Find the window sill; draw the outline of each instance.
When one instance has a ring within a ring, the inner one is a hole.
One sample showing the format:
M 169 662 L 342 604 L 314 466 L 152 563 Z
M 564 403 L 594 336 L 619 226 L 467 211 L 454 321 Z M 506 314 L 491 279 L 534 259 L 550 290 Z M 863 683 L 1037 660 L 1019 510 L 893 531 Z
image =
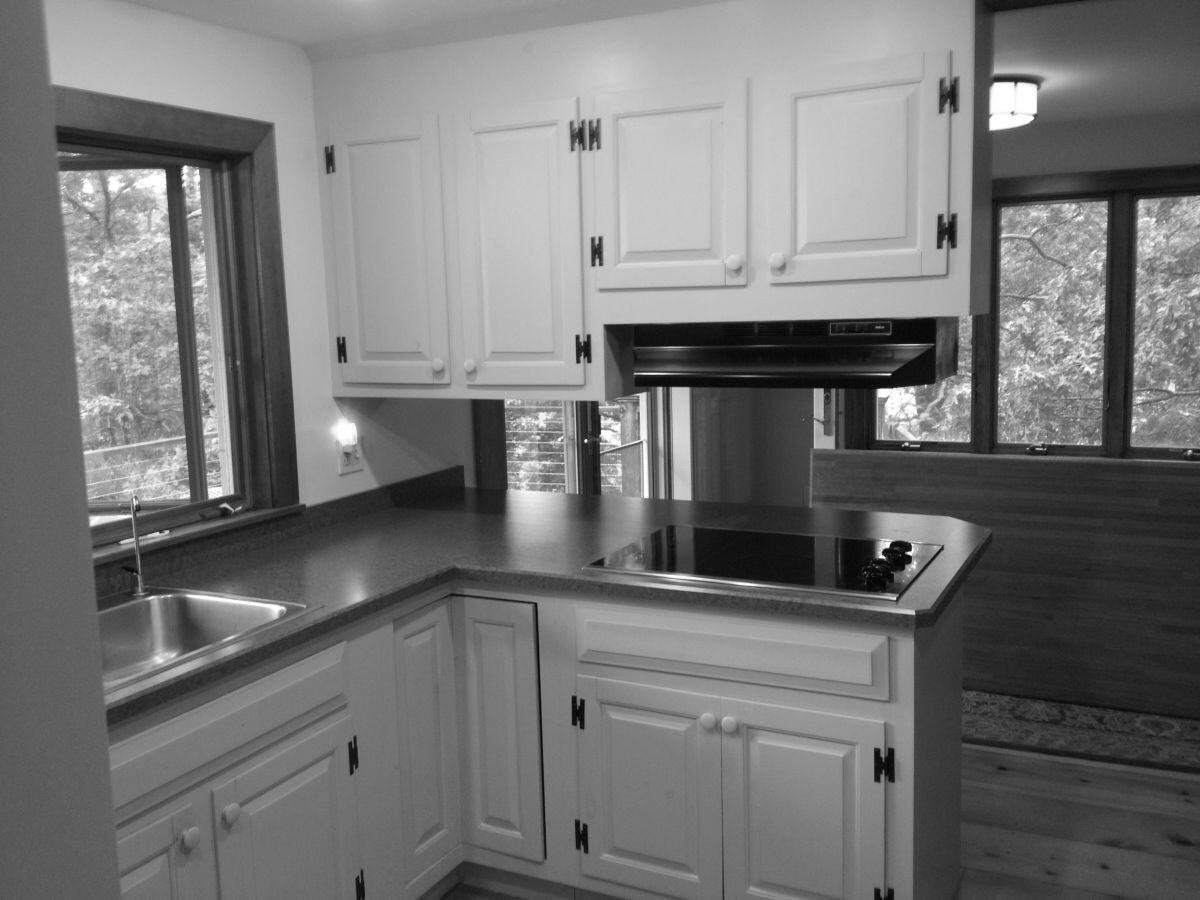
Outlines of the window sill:
M 295 504 L 272 509 L 247 511 L 228 517 L 203 521 L 174 527 L 162 535 L 144 537 L 141 542 L 142 551 L 175 546 L 199 539 L 235 531 L 247 527 L 300 514 L 305 508 L 304 504 Z M 133 543 L 117 543 L 96 547 L 93 551 L 93 565 L 98 566 L 133 558 Z

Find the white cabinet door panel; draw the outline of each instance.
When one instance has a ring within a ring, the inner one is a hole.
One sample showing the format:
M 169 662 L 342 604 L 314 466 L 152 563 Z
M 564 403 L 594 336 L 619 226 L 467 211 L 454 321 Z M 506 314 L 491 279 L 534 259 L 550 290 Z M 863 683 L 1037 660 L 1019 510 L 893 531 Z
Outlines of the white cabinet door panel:
M 348 767 L 347 746 L 354 735 L 350 714 L 341 715 L 251 760 L 240 771 L 212 788 L 212 813 L 215 826 L 221 900 L 263 900 L 267 898 L 315 900 L 354 896 L 358 863 L 357 816 Z
M 588 829 L 588 852 L 580 855 L 581 870 L 585 875 L 675 897 L 721 898 L 721 733 L 702 729 L 698 719 L 706 713 L 719 716 L 719 699 L 709 696 L 579 675 L 577 685 L 585 710 L 585 730 L 580 732 L 578 758 L 582 817 Z
M 467 743 L 465 840 L 470 844 L 538 862 L 545 859 L 536 624 L 534 603 L 464 597 L 457 599 L 457 625 L 463 643 L 465 739 Z
M 723 769 L 725 840 L 725 898 L 853 898 L 869 896 L 874 888 L 884 884 L 884 784 L 873 780 L 873 749 L 884 747 L 884 723 L 879 721 L 724 699 L 723 714 L 737 721 L 737 730 L 724 736 Z
M 461 836 L 458 744 L 453 651 L 449 612 L 444 602 L 430 610 L 396 626 L 395 638 L 401 795 L 400 804 L 403 881 L 408 885 L 460 844 Z
M 578 100 L 574 98 L 471 113 L 460 120 L 458 139 L 460 269 L 463 310 L 464 369 L 468 385 L 568 385 L 584 383 L 584 367 L 575 362 L 575 338 L 583 329 L 580 187 L 580 156 L 569 147 L 569 125 L 578 118 Z
M 747 280 L 747 81 L 743 79 L 718 87 L 692 86 L 600 95 L 594 105 L 601 124 L 601 147 L 594 152 L 597 232 L 604 238 L 604 265 L 594 269 L 598 289 L 744 285 Z
M 922 54 L 812 71 L 779 90 L 770 127 L 776 130 L 770 143 L 777 166 L 771 180 L 771 243 L 767 249 L 772 283 L 901 278 L 947 274 L 947 247 L 938 248 L 938 215 L 949 213 L 950 111 L 939 112 L 939 81 L 950 76 L 949 54 Z
M 337 264 L 339 334 L 346 339 L 347 361 L 340 368 L 343 383 L 449 383 L 449 342 L 443 237 L 440 153 L 437 118 L 433 114 L 401 119 L 391 131 L 357 136 L 335 143 L 336 171 L 331 175 L 336 260 Z
M 126 829 L 117 844 L 120 895 L 123 900 L 197 900 L 214 897 L 216 892 L 211 835 L 204 834 L 192 803 L 183 803 L 174 809 L 155 813 Z M 189 830 L 187 844 L 182 840 Z

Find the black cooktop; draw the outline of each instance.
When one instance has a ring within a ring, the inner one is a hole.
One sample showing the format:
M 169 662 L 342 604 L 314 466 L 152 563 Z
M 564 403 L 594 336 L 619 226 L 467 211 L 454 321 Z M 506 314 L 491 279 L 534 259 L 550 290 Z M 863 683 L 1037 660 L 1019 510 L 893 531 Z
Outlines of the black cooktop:
M 600 575 L 773 588 L 814 589 L 896 600 L 941 549 L 941 545 L 885 538 L 863 539 L 676 525 L 669 525 L 583 567 Z

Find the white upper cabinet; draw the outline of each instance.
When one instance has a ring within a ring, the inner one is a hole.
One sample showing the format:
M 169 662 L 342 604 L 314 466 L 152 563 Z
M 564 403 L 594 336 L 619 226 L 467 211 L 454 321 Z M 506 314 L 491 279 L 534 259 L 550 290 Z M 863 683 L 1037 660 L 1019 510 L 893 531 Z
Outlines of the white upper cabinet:
M 342 381 L 349 383 L 442 384 L 449 383 L 449 339 L 443 234 L 442 178 L 437 117 L 431 114 L 388 119 L 389 125 L 338 136 L 333 146 L 335 169 L 330 175 L 337 282 L 337 340 Z
M 591 155 L 594 167 L 596 240 L 602 240 L 603 264 L 593 269 L 597 289 L 725 286 L 747 284 L 747 80 L 737 79 L 723 85 L 664 88 L 605 94 L 596 97 L 594 109 L 600 128 L 600 144 Z
M 457 170 L 460 288 L 462 296 L 463 370 L 467 385 L 579 385 L 584 383 L 585 368 L 576 361 L 576 338 L 583 335 L 580 180 L 580 155 L 569 146 L 571 125 L 578 127 L 579 107 L 577 98 L 477 110 L 460 118 L 457 133 Z
M 949 217 L 951 104 L 941 102 L 942 89 L 950 84 L 950 55 L 925 53 L 825 68 L 800 75 L 779 90 L 764 112 L 775 136 L 769 145 L 776 148 L 770 196 L 771 230 L 767 252 L 772 284 L 878 279 L 894 279 L 947 274 L 948 243 L 938 229 Z

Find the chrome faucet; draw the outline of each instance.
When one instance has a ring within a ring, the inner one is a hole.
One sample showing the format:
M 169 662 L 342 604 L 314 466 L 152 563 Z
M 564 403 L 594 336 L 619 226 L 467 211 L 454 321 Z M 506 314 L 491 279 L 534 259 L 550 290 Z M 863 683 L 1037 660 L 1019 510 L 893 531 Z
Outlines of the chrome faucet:
M 140 538 L 138 530 L 138 512 L 142 509 L 139 499 L 135 493 L 130 500 L 130 513 L 134 559 L 134 566 L 124 568 L 134 576 L 135 582 L 132 594 L 135 598 L 145 596 L 146 592 L 144 585 L 140 552 Z

